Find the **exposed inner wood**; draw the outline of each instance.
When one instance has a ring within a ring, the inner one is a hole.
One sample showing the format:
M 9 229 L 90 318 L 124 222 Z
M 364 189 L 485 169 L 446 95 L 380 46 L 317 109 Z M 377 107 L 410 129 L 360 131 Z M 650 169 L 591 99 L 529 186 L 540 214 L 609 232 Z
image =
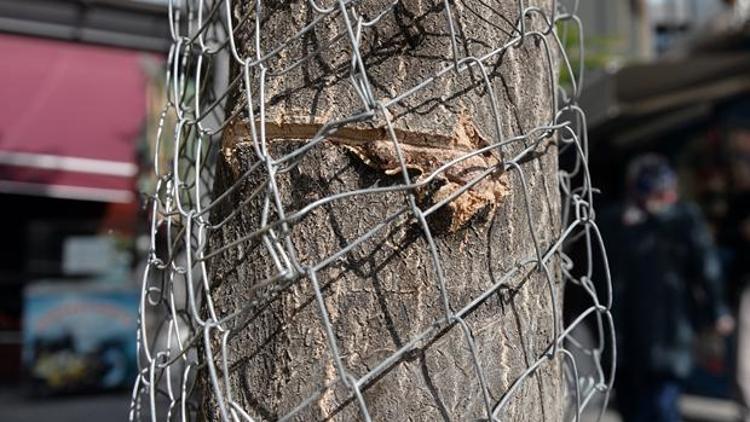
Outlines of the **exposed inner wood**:
M 461 158 L 490 144 L 466 114 L 461 114 L 450 136 L 443 134 L 393 128 L 407 170 L 418 174 L 416 178 L 412 178 L 413 183 L 428 177 L 453 160 L 462 159 L 437 173 L 430 184 L 422 185 L 416 189 L 418 199 L 426 206 L 437 203 L 449 197 L 489 169 L 496 170 L 446 204 L 440 215 L 450 220 L 444 226 L 452 233 L 463 227 L 476 216 L 487 210 L 494 210 L 497 205 L 510 191 L 508 177 L 502 170 L 500 153 L 492 150 L 465 158 Z M 391 176 L 403 171 L 395 146 L 387 127 L 358 127 L 339 127 L 325 135 L 325 141 L 344 147 L 372 168 Z M 265 134 L 267 142 L 275 142 L 287 140 L 304 141 L 312 139 L 319 135 L 324 126 L 324 122 L 310 122 L 309 118 L 286 117 L 265 123 Z M 237 145 L 252 142 L 249 122 L 237 119 L 225 129 L 224 156 L 229 162 Z

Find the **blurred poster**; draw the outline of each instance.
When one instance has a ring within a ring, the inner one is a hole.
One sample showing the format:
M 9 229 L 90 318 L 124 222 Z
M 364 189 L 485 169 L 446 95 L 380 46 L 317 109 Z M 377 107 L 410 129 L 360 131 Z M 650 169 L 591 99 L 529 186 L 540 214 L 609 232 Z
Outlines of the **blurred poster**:
M 24 371 L 29 379 L 33 394 L 47 394 L 104 390 L 129 387 L 136 374 L 136 350 L 135 337 L 139 292 L 99 282 L 62 282 L 46 281 L 30 284 L 24 292 L 23 343 L 23 359 Z

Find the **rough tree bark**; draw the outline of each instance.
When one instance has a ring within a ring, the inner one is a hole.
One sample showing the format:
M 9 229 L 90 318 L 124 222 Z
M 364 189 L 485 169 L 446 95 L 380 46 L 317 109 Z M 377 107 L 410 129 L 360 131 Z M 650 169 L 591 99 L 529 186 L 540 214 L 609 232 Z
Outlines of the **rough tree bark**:
M 359 378 L 445 314 L 426 239 L 416 220 L 407 213 L 317 274 L 346 370 Z M 305 276 L 276 294 L 273 300 L 253 308 L 232 333 L 228 344 L 231 397 L 257 420 L 276 420 L 321 388 L 330 384 L 295 420 L 360 420 L 359 406 L 347 387 L 337 379 L 310 279 Z M 327 121 L 345 118 L 363 107 L 350 81 L 351 47 L 340 12 L 318 21 L 313 31 L 294 41 L 295 35 L 314 15 L 306 0 L 264 1 L 260 48 L 266 53 L 286 40 L 294 40 L 268 63 L 265 95 L 269 152 L 276 158 L 298 147 Z M 452 309 L 460 309 L 534 252 L 519 176 L 512 173 L 492 176 L 428 219 L 439 253 Z M 483 397 L 462 329 L 454 325 L 400 360 L 362 388 L 372 420 L 476 420 L 485 418 Z M 461 152 L 499 139 L 481 72 L 476 69 L 458 74 L 451 71 L 387 110 L 404 149 L 408 168 L 415 180 Z M 466 316 L 494 405 L 517 376 L 542 353 L 553 338 L 553 311 L 545 278 L 532 265 L 510 279 L 500 292 Z M 362 29 L 361 52 L 376 99 L 392 98 L 451 64 L 453 55 L 443 0 L 403 0 L 383 16 L 377 25 Z M 303 156 L 296 166 L 276 176 L 283 205 L 289 213 L 332 193 L 402 183 L 381 114 L 370 123 L 348 125 Z M 502 138 L 523 134 L 550 120 L 553 100 L 546 56 L 538 39 L 530 38 L 485 63 L 498 103 Z M 289 229 L 297 258 L 305 266 L 314 265 L 351 242 L 406 204 L 404 193 L 394 193 L 348 197 L 316 209 Z M 222 252 L 209 261 L 214 307 L 224 315 L 248 305 L 260 293 L 252 286 L 278 272 L 260 241 L 248 241 Z M 517 0 L 469 0 L 450 2 L 461 56 L 480 56 L 511 40 L 519 11 Z M 549 247 L 560 230 L 557 178 L 556 148 L 550 143 L 524 165 L 533 222 L 540 244 Z M 502 416 L 503 420 L 553 421 L 561 419 L 563 395 L 560 368 L 557 361 L 546 364 L 523 384 Z M 241 200 L 267 181 L 265 170 L 251 175 L 211 218 L 218 222 L 241 205 L 239 216 L 209 235 L 213 250 L 260 228 L 265 195 L 244 204 Z M 221 194 L 258 159 L 249 140 L 247 115 L 242 113 L 225 130 L 215 192 Z M 416 193 L 422 208 L 437 202 L 480 171 L 498 164 L 499 154 L 487 154 L 454 168 Z M 253 1 L 235 3 L 237 49 L 247 56 L 255 56 Z M 390 0 L 358 1 L 357 12 L 371 19 L 390 4 Z M 207 387 L 202 412 L 209 421 L 220 418 L 212 391 Z M 233 95 L 234 110 L 241 110 L 246 100 L 241 85 Z M 273 74 L 320 49 L 311 59 L 281 75 Z M 545 26 L 537 14 L 526 21 L 529 29 Z M 519 143 L 503 149 L 502 154 L 510 157 L 525 146 Z M 550 14 L 551 0 L 533 2 Z M 251 73 L 252 84 L 257 90 L 260 72 Z

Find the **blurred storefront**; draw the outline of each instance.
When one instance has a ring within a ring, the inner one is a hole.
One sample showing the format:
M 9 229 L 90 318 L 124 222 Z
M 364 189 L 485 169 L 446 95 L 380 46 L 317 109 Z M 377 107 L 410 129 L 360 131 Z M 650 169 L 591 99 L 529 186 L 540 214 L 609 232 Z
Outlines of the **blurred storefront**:
M 33 381 L 34 388 L 46 392 L 100 389 L 130 382 L 127 375 L 134 370 L 135 349 L 132 343 L 137 305 L 137 282 L 133 273 L 141 205 L 138 191 L 150 156 L 145 134 L 152 129 L 160 111 L 153 106 L 162 102 L 162 69 L 168 38 L 165 6 L 129 1 L 0 1 L 0 149 L 0 221 L 4 233 L 0 256 L 0 384 L 15 384 L 24 379 Z
M 583 91 L 581 102 L 588 115 L 591 164 L 591 171 L 603 192 L 599 200 L 600 209 L 622 200 L 625 194 L 623 181 L 627 165 L 633 157 L 648 152 L 656 152 L 667 156 L 678 169 L 682 194 L 700 205 L 725 258 L 730 259 L 735 252 L 723 239 L 722 233 L 732 224 L 731 213 L 733 198 L 750 191 L 750 31 L 747 27 L 693 42 L 679 53 L 651 63 L 628 65 L 614 71 L 595 75 Z M 691 393 L 729 398 L 733 389 L 733 354 L 732 339 L 725 340 L 707 331 L 701 334 L 695 350 L 698 365 L 688 389 Z M 728 279 L 726 288 L 731 298 L 733 280 Z

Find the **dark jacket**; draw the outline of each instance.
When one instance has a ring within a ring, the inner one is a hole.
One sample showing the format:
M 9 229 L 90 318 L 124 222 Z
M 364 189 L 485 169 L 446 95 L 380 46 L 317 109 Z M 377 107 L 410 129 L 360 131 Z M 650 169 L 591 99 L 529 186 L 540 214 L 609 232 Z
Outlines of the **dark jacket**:
M 619 353 L 618 363 L 623 371 L 682 379 L 688 375 L 692 367 L 691 353 L 693 333 L 700 324 L 711 324 L 727 310 L 723 302 L 720 263 L 705 223 L 697 207 L 690 204 L 678 203 L 657 217 L 641 213 L 639 218 L 623 218 L 627 210 L 622 207 L 604 217 L 605 238 L 613 274 L 613 286 L 615 294 L 614 313 Z

